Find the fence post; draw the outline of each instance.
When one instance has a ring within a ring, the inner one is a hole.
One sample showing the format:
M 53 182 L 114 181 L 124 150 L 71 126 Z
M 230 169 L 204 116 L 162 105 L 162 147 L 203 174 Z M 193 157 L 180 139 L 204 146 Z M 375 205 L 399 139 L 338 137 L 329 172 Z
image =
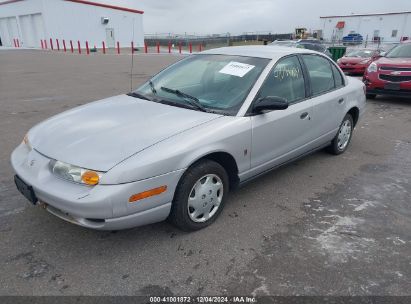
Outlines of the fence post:
M 80 55 L 81 53 L 81 47 L 79 39 L 78 41 L 78 51 Z
M 131 45 L 131 53 L 134 54 L 134 43 L 132 40 Z
M 41 42 L 41 49 L 44 49 L 44 44 L 42 39 Z
M 190 41 L 189 46 L 189 51 L 191 55 L 192 52 L 192 44 Z
M 85 42 L 86 46 L 86 54 L 89 55 L 90 53 L 88 42 L 88 41 Z
M 54 50 L 53 41 L 51 37 L 50 39 L 50 46 L 51 50 Z
M 157 53 L 160 53 L 160 44 L 161 43 L 157 42 Z
M 71 53 L 74 53 L 74 49 L 72 40 L 70 40 L 70 45 Z
M 144 42 L 145 53 L 147 54 L 148 52 L 148 47 L 147 42 Z
M 63 47 L 65 53 L 67 50 L 65 41 L 63 38 Z
M 106 54 L 106 50 L 105 43 L 106 42 L 102 41 L 103 50 L 103 54 Z
M 118 40 L 117 43 L 117 53 L 120 54 L 120 44 Z
M 56 39 L 57 50 L 60 51 L 60 46 L 59 41 L 60 40 Z
M 168 53 L 171 53 L 171 42 L 169 42 L 168 45 Z
M 179 54 L 182 54 L 182 44 L 183 43 L 179 42 Z
M 45 38 L 44 41 L 44 45 L 46 50 L 48 48 L 47 44 L 47 40 Z

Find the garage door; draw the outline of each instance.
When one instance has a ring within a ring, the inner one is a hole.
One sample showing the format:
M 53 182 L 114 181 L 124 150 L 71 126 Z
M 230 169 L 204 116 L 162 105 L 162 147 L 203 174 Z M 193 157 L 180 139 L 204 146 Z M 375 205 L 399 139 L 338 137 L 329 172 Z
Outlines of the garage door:
M 8 17 L 6 18 L 0 18 L 0 35 L 2 42 L 3 46 L 14 46 L 13 39 L 20 39 L 17 23 L 17 21 L 15 17 Z
M 19 16 L 20 27 L 22 34 L 23 47 L 40 47 L 40 39 L 45 39 L 43 21 L 41 14 L 31 14 L 29 15 L 23 15 Z

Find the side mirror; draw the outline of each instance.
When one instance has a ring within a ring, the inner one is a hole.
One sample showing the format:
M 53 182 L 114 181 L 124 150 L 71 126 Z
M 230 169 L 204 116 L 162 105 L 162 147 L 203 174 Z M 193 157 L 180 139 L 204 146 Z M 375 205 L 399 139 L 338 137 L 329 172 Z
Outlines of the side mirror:
M 286 99 L 280 97 L 274 96 L 266 96 L 268 97 L 259 98 L 256 102 L 253 107 L 253 112 L 256 113 L 262 113 L 266 111 L 283 110 L 287 109 L 288 107 L 288 103 Z

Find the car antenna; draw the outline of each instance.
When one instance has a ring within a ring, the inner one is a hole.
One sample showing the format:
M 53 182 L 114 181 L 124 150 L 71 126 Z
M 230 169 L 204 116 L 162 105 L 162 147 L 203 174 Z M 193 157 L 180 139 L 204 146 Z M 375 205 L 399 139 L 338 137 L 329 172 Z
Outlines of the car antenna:
M 135 25 L 134 27 L 135 22 L 135 18 L 133 16 L 132 28 L 133 26 L 132 33 L 132 41 L 131 58 L 131 64 L 130 81 L 130 91 L 134 90 L 133 89 L 133 75 L 134 57 L 134 41 L 135 35 L 134 31 Z

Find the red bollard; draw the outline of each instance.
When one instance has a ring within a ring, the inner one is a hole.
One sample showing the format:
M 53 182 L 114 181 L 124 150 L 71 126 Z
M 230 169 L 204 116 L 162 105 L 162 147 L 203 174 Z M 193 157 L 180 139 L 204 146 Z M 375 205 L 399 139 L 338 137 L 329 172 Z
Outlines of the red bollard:
M 190 41 L 189 46 L 189 51 L 191 55 L 193 49 L 192 48 L 192 44 Z
M 41 49 L 44 49 L 44 44 L 42 39 L 41 42 Z
M 157 53 L 160 53 L 160 44 L 161 43 L 157 42 Z
M 146 42 L 144 44 L 145 52 L 147 55 L 148 51 L 148 46 Z
M 54 50 L 53 41 L 50 37 L 50 46 L 51 50 Z
M 14 47 L 17 47 L 16 39 L 14 37 L 13 40 Z
M 20 47 L 20 43 L 18 38 L 16 39 L 17 45 L 18 49 Z
M 134 54 L 134 43 L 132 40 L 131 45 L 131 53 Z
M 106 52 L 105 42 L 103 40 L 102 44 L 103 48 L 103 54 L 107 53 Z
M 182 45 L 180 41 L 179 46 L 179 54 L 183 53 L 182 52 Z
M 67 50 L 65 40 L 63 40 L 63 47 L 65 53 Z
M 199 52 L 202 52 L 202 44 L 199 44 Z
M 47 44 L 47 40 L 45 38 L 44 41 L 44 46 L 46 50 L 48 48 Z
M 70 40 L 70 45 L 71 53 L 74 53 L 74 49 L 72 40 Z
M 78 41 L 78 51 L 80 55 L 81 53 L 81 47 L 79 39 Z
M 117 42 L 117 53 L 120 54 L 120 44 L 121 43 Z
M 88 42 L 87 40 L 86 43 L 86 52 L 88 56 L 90 53 Z
M 171 53 L 171 42 L 169 42 L 168 45 L 168 53 Z
M 60 51 L 60 48 L 59 41 L 60 40 L 56 39 L 57 50 Z

